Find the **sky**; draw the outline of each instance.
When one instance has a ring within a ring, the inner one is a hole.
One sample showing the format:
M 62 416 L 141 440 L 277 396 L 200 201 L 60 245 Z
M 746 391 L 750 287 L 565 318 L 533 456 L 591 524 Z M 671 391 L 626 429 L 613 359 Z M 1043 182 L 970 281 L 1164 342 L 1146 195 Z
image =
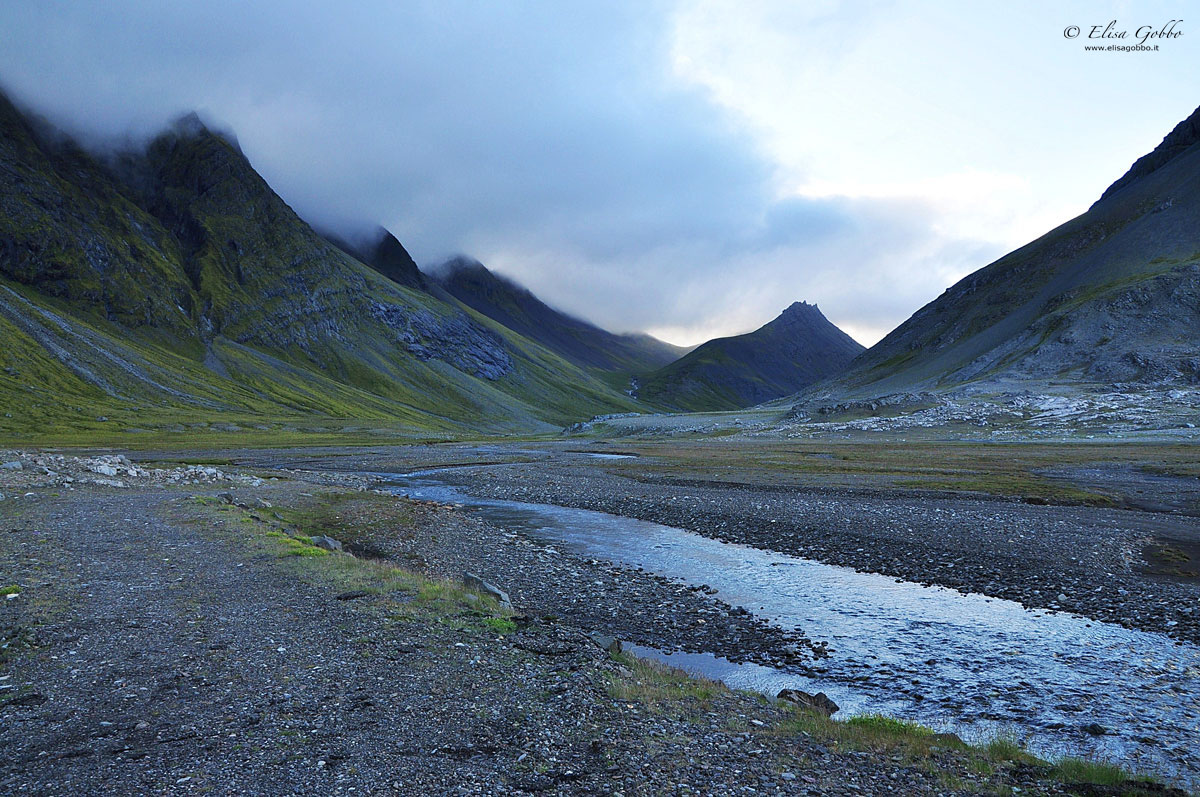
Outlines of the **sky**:
M 386 225 L 426 269 L 462 252 L 521 282 L 550 304 L 615 331 L 646 331 L 681 345 L 756 329 L 794 301 L 807 300 L 862 343 L 871 345 L 955 281 L 1087 209 L 1103 190 L 1200 104 L 1200 26 L 1189 27 L 1187 2 L 939 2 L 868 0 L 357 0 L 353 3 L 318 0 L 5 0 L 0 6 L 0 83 L 15 99 L 89 142 L 141 140 L 190 110 L 233 132 L 254 166 L 300 215 L 318 227 L 354 237 Z M 1161 29 L 1174 19 L 1181 36 L 1147 42 L 1158 52 L 1086 52 L 1085 44 L 1135 44 L 1138 28 Z M 1088 40 L 1092 29 L 1113 20 L 1126 39 Z

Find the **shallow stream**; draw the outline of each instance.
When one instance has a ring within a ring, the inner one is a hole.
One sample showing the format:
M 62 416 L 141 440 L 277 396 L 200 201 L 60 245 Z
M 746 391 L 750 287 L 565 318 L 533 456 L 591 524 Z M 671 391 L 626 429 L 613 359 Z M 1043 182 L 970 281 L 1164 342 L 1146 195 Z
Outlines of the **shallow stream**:
M 1200 648 L 1157 634 L 1133 630 L 1068 614 L 1026 609 L 1016 602 L 912 583 L 713 539 L 677 528 L 593 511 L 473 497 L 441 480 L 437 470 L 390 476 L 392 491 L 413 497 L 463 505 L 497 525 L 590 558 L 600 558 L 716 589 L 718 599 L 829 645 L 831 657 L 820 662 L 822 673 L 812 676 L 751 664 L 737 664 L 710 654 L 660 651 L 634 645 L 634 651 L 737 687 L 773 695 L 786 686 L 827 693 L 841 708 L 838 718 L 876 712 L 911 719 L 977 743 L 1007 733 L 1043 756 L 1086 755 L 1156 774 L 1192 789 L 1200 787 Z

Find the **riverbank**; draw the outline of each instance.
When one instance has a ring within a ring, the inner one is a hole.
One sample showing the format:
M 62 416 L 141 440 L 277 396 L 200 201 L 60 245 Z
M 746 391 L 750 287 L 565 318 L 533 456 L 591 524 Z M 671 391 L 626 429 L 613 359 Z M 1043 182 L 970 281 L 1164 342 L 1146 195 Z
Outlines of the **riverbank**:
M 326 460 L 326 468 L 402 472 L 432 466 L 454 467 L 441 477 L 479 496 L 596 510 L 687 529 L 711 537 L 875 573 L 1012 600 L 1031 608 L 1071 612 L 1114 624 L 1164 634 L 1182 641 L 1200 644 L 1200 574 L 1154 561 L 1200 541 L 1200 517 L 1039 499 L 1037 503 L 1001 496 L 892 486 L 870 476 L 852 481 L 836 470 L 826 479 L 820 469 L 838 463 L 823 459 L 796 463 L 792 472 L 751 459 L 755 447 L 704 442 L 686 451 L 687 461 L 676 451 L 681 445 L 628 447 L 642 456 L 625 460 L 594 459 L 574 445 L 508 446 L 421 446 L 351 454 Z M 488 468 L 484 477 L 477 467 L 506 462 L 511 466 Z M 708 478 L 697 478 L 706 465 Z
M 1008 745 L 973 750 L 902 725 L 827 723 L 793 708 L 611 655 L 582 633 L 572 615 L 518 617 L 438 576 L 461 563 L 454 554 L 439 565 L 421 551 L 458 532 L 495 550 L 521 545 L 496 528 L 473 523 L 452 509 L 362 493 L 362 482 L 332 474 L 297 474 L 275 481 L 266 472 L 231 474 L 221 467 L 173 478 L 116 462 L 112 476 L 64 463 L 54 477 L 28 469 L 0 472 L 4 534 L 0 563 L 13 596 L 0 604 L 7 643 L 2 671 L 0 787 L 31 794 L 155 793 L 531 793 L 877 793 L 1072 793 L 1064 778 L 1114 779 L 1112 772 L 1041 766 Z M 386 562 L 325 551 L 313 534 L 340 529 L 339 541 L 361 552 L 387 538 L 397 545 Z M 628 572 L 611 589 L 637 579 Z

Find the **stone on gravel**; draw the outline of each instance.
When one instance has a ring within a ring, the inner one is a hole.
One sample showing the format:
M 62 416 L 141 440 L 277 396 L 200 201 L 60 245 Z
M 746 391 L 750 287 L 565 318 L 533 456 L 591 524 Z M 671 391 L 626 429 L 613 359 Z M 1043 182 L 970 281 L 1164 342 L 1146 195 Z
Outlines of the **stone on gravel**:
M 6 462 L 0 465 L 0 469 L 5 470 L 23 470 L 23 464 L 19 461 L 9 461 L 11 462 Z
M 311 537 L 312 544 L 325 550 L 338 552 L 343 551 L 343 547 L 340 541 L 324 535 L 319 535 Z
M 463 582 L 468 588 L 473 589 L 482 594 L 492 597 L 504 608 L 512 609 L 512 603 L 508 595 L 505 591 L 476 575 L 466 571 L 463 576 Z
M 787 701 L 830 717 L 839 710 L 839 706 L 823 692 L 819 692 L 814 695 L 801 690 L 788 688 L 780 691 L 777 696 L 778 700 Z
M 596 633 L 589 635 L 591 640 L 601 649 L 613 656 L 621 653 L 623 649 L 622 641 L 614 637 Z

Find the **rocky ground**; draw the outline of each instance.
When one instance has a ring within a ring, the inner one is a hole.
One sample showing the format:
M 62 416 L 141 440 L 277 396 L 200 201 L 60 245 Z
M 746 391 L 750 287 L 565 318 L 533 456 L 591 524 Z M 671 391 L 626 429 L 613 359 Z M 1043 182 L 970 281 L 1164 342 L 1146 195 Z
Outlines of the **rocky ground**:
M 755 407 L 725 412 L 658 414 L 622 414 L 599 416 L 564 430 L 567 435 L 601 434 L 607 437 L 645 439 L 717 434 L 772 439 L 923 439 L 988 441 L 1069 440 L 1148 440 L 1168 442 L 1194 442 L 1200 439 L 1200 391 L 1193 386 L 1096 386 L 1093 390 L 1065 388 L 1061 385 L 1032 386 L 1026 380 L 947 392 L 899 393 L 857 400 L 819 394 L 807 396 L 798 404 L 784 398 Z
M 583 632 L 604 610 L 559 602 L 512 578 L 516 617 L 471 592 L 372 560 L 317 548 L 312 533 L 338 530 L 346 547 L 391 556 L 437 576 L 468 566 L 483 570 L 500 550 L 510 563 L 539 561 L 530 544 L 452 510 L 363 492 L 367 479 L 300 472 L 281 478 L 209 466 L 144 467 L 116 457 L 46 459 L 9 452 L 0 471 L 0 566 L 7 595 L 0 605 L 0 750 L 0 791 L 25 794 L 174 793 L 264 794 L 565 793 L 843 794 L 928 793 L 1108 793 L 1101 787 L 1067 787 L 1049 769 L 1011 751 L 965 750 L 952 740 L 836 723 L 798 709 L 699 682 L 607 652 Z M 660 594 L 685 603 L 734 635 L 746 620 L 634 572 L 618 573 L 586 561 L 549 568 L 543 578 L 568 596 L 581 578 L 614 576 L 608 590 L 657 604 Z M 472 551 L 492 555 L 472 562 Z

